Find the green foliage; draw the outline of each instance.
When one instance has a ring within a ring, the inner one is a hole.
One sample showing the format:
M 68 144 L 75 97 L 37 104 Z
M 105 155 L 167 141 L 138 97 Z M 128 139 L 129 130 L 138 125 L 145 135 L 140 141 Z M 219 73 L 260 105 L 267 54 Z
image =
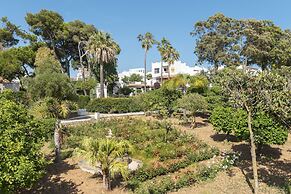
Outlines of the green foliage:
M 95 79 L 92 78 L 88 79 L 84 80 L 86 81 L 80 80 L 74 82 L 74 87 L 75 85 L 76 90 L 80 90 L 78 91 L 83 90 L 90 91 L 90 90 L 95 88 L 97 84 Z
M 161 89 L 153 90 L 139 96 L 138 95 L 139 101 L 139 103 L 145 111 L 159 111 L 160 115 L 163 116 L 169 116 L 174 112 L 174 108 L 176 100 L 181 97 L 182 94 L 181 91 L 176 90 L 172 90 L 165 88 L 159 88 Z
M 290 59 L 288 52 L 291 48 L 289 43 L 291 40 L 290 31 L 284 31 L 273 23 L 272 21 L 247 19 L 239 20 L 227 17 L 220 13 L 210 17 L 205 21 L 200 21 L 195 24 L 194 29 L 190 34 L 197 37 L 195 52 L 198 57 L 198 61 L 201 63 L 205 62 L 209 63 L 215 67 L 216 70 L 220 65 L 233 66 L 237 66 L 242 64 L 249 65 L 255 64 L 260 66 L 263 69 L 274 67 L 279 67 L 283 65 L 289 65 Z
M 21 63 L 22 62 L 15 58 L 14 52 L 10 50 L 6 50 L 4 51 L 0 51 L 0 77 L 2 77 L 10 81 L 15 78 L 22 74 Z
M 223 108 L 225 107 L 218 107 L 213 110 L 210 120 L 213 125 L 215 130 L 228 134 L 234 134 L 237 138 L 247 140 L 245 139 L 249 139 L 249 132 L 247 128 L 247 112 L 241 109 L 236 109 L 229 107 Z M 288 134 L 288 130 L 265 113 L 263 112 L 259 112 L 254 115 L 252 126 L 254 133 L 255 143 L 259 145 L 284 144 L 287 140 Z
M 124 79 L 123 77 L 122 81 L 127 84 L 133 82 L 142 82 L 142 78 L 143 78 L 141 75 L 137 74 L 133 73 L 135 74 L 131 74 L 130 76 L 124 76 Z
M 262 112 L 258 112 L 260 113 L 257 113 L 254 120 L 253 119 L 254 134 L 255 142 L 258 144 L 262 145 L 267 144 L 267 145 L 276 144 L 280 145 L 284 144 L 287 140 L 288 136 L 288 130 L 273 119 L 266 114 Z
M 147 181 L 143 183 L 134 191 L 134 193 L 141 194 L 165 194 L 171 191 L 176 191 L 184 187 L 188 187 L 196 183 L 207 180 L 208 179 L 213 179 L 222 168 L 218 165 L 214 165 L 210 167 L 204 166 L 197 167 L 200 168 L 196 171 L 188 171 L 180 173 L 177 174 L 176 177 L 172 177 L 166 176 L 159 178 L 161 179 Z
M 205 97 L 202 96 L 197 93 L 191 93 L 193 94 L 188 94 L 181 97 L 183 98 L 178 99 L 177 102 L 177 108 L 184 109 L 191 112 L 193 116 L 196 112 L 201 111 L 199 112 L 204 112 L 207 108 L 207 100 L 206 102 Z
M 219 132 L 222 132 L 228 134 L 232 134 L 236 135 L 237 138 L 242 139 L 248 139 L 247 119 L 247 113 L 241 109 L 235 109 L 231 107 L 225 107 L 219 106 L 213 110 L 211 116 L 210 115 L 210 120 L 213 125 L 215 130 Z
M 47 97 L 51 97 L 56 98 L 62 100 L 71 99 L 75 98 L 75 91 L 73 85 L 70 80 L 69 77 L 62 73 L 62 69 L 60 63 L 56 59 L 53 53 L 50 49 L 42 47 L 42 48 L 38 49 L 35 62 L 36 70 L 36 76 L 33 78 L 24 79 L 25 84 L 28 92 L 33 100 L 38 100 Z
M 119 88 L 118 93 L 119 95 L 124 96 L 128 96 L 134 91 L 132 89 L 126 86 L 125 86 L 121 88 Z
M 131 152 L 131 145 L 126 141 L 118 141 L 112 138 L 98 139 L 88 138 L 84 138 L 82 145 L 79 149 L 76 149 L 76 153 L 82 157 L 88 160 L 94 165 L 100 163 L 100 168 L 102 171 L 104 184 L 106 184 L 106 189 L 111 189 L 111 180 L 117 173 L 121 173 L 122 177 L 126 179 L 129 173 L 126 161 L 117 160 L 125 156 Z
M 1 154 L 0 163 L 0 193 L 9 193 L 18 189 L 30 187 L 43 175 L 46 161 L 40 150 L 43 140 L 47 134 L 47 128 L 42 125 L 43 123 L 38 122 L 28 115 L 26 108 L 12 101 L 1 99 L 0 104 L 0 136 L 1 140 L 0 145 L 0 156 Z
M 77 102 L 78 108 L 82 108 L 80 109 L 86 108 L 90 100 L 90 97 L 89 96 L 79 95 L 78 96 L 78 101 Z
M 40 119 L 57 118 L 66 118 L 68 115 L 71 109 L 73 108 L 71 103 L 67 101 L 60 102 L 53 98 L 48 97 L 41 100 L 37 101 L 31 105 L 29 112 L 36 118 Z
M 188 93 L 197 93 L 202 94 L 206 93 L 206 92 L 208 88 L 209 83 L 207 77 L 203 75 L 198 75 L 194 76 L 191 76 L 190 79 L 190 86 L 187 90 Z
M 133 112 L 137 112 L 142 110 L 140 106 L 135 99 L 136 98 L 97 98 L 90 101 L 87 106 L 87 110 L 91 112 L 110 113 L 122 113 Z
M 30 102 L 26 92 L 21 91 L 17 92 L 13 92 L 13 91 L 9 89 L 5 89 L 4 91 L 0 93 L 0 100 L 4 99 L 16 102 L 16 103 L 21 104 L 27 106 L 28 106 L 29 102 Z

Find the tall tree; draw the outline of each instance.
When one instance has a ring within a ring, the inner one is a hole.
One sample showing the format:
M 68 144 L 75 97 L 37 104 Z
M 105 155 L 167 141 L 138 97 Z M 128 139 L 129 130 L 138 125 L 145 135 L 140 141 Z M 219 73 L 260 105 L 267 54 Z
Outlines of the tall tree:
M 104 65 L 112 64 L 116 64 L 117 58 L 116 59 L 117 56 L 120 52 L 121 51 L 119 46 L 112 38 L 109 33 L 98 31 L 97 33 L 90 37 L 89 41 L 88 42 L 87 49 L 89 52 L 89 56 L 94 64 L 97 65 L 98 63 L 100 70 L 99 68 L 100 76 L 100 97 L 103 98 L 104 96 Z
M 290 111 L 288 107 L 290 106 L 290 101 L 291 91 L 288 87 L 288 79 L 276 72 L 268 72 L 270 71 L 263 72 L 257 75 L 254 75 L 250 73 L 239 70 L 233 69 L 225 69 L 220 75 L 217 80 L 217 83 L 219 83 L 223 90 L 224 95 L 228 98 L 230 103 L 237 107 L 241 108 L 247 112 L 247 121 L 251 148 L 252 164 L 255 187 L 255 193 L 257 194 L 259 189 L 257 167 L 256 148 L 253 130 L 253 118 L 258 112 L 262 111 L 266 112 L 270 116 L 275 116 L 280 119 L 277 120 L 283 122 L 281 123 L 287 125 L 290 118 Z
M 157 47 L 161 57 L 161 68 L 160 66 L 161 72 L 161 84 L 163 84 L 163 63 L 166 59 L 166 51 L 168 47 L 170 44 L 168 40 L 164 38 L 162 38 L 162 40 L 158 43 Z
M 137 35 L 139 36 L 137 37 L 139 42 L 141 42 L 141 45 L 145 52 L 144 55 L 144 91 L 145 93 L 147 89 L 146 82 L 147 65 L 147 54 L 149 50 L 156 42 L 154 39 L 153 35 L 149 32 L 147 32 L 143 35 L 141 34 Z
M 88 38 L 98 30 L 92 25 L 88 25 L 83 22 L 78 20 L 66 23 L 61 15 L 56 12 L 47 10 L 41 10 L 40 12 L 35 14 L 29 13 L 25 16 L 26 21 L 30 27 L 31 32 L 38 36 L 39 40 L 45 42 L 47 46 L 54 51 L 59 61 L 62 65 L 63 71 L 70 75 L 70 64 L 79 59 L 78 46 L 78 42 L 84 40 L 88 40 Z
M 165 54 L 165 62 L 169 63 L 168 64 L 168 79 L 172 78 L 171 77 L 171 67 L 174 63 L 175 61 L 179 60 L 180 56 L 177 50 L 170 44 L 166 49 Z
M 51 97 L 55 98 L 59 100 L 66 100 L 71 99 L 75 96 L 75 92 L 72 84 L 68 76 L 62 73 L 62 68 L 53 51 L 46 47 L 42 47 L 38 49 L 36 56 L 35 64 L 36 68 L 35 73 L 35 77 L 29 78 L 23 80 L 27 90 L 30 95 L 34 100 L 38 100 L 47 97 Z
M 215 70 L 217 70 L 219 66 L 257 65 L 264 69 L 286 65 L 291 59 L 291 55 L 287 53 L 290 49 L 290 36 L 289 31 L 283 31 L 271 21 L 265 20 L 255 20 L 251 19 L 239 20 L 227 17 L 220 13 L 210 17 L 205 21 L 201 21 L 196 23 L 192 32 L 191 35 L 197 37 L 195 52 L 198 57 L 198 61 L 201 63 L 205 62 L 213 65 Z

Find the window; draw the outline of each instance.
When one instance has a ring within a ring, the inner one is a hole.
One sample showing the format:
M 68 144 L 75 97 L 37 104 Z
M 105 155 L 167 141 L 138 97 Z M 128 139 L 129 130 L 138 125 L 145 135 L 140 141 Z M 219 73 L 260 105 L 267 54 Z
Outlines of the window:
M 159 68 L 154 68 L 154 73 L 157 74 L 159 73 Z
M 166 72 L 168 72 L 168 68 L 164 68 L 164 72 L 168 73 Z

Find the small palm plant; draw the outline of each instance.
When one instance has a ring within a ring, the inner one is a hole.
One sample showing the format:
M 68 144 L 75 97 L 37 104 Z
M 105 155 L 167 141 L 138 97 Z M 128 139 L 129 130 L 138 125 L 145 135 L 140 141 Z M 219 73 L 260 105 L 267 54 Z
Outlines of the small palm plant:
M 103 178 L 103 185 L 106 190 L 111 190 L 111 182 L 113 177 L 119 172 L 125 180 L 128 176 L 129 172 L 128 169 L 128 165 L 126 161 L 122 161 L 122 158 L 129 155 L 133 147 L 126 141 L 118 141 L 112 138 L 101 139 L 85 138 L 83 142 L 81 147 L 76 150 L 77 154 L 85 158 L 93 165 L 99 166 L 102 172 Z

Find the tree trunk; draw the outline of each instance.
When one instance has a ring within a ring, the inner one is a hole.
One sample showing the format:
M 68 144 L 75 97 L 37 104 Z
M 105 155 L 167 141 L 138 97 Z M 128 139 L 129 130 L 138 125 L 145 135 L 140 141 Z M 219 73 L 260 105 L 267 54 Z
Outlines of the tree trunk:
M 103 185 L 104 189 L 109 190 L 111 190 L 111 185 L 109 172 L 104 172 L 103 175 Z
M 147 54 L 147 50 L 145 49 L 144 63 L 144 91 L 145 93 L 147 89 L 146 84 L 146 73 L 147 67 L 146 60 Z
M 54 135 L 55 151 L 55 162 L 60 162 L 61 160 L 61 146 L 62 136 L 60 122 L 61 121 L 57 120 L 55 126 Z
M 192 117 L 192 124 L 191 128 L 194 129 L 196 127 L 196 123 L 195 112 Z
M 29 73 L 27 69 L 24 64 L 22 66 L 24 70 L 26 75 L 29 76 Z
M 103 63 L 101 63 L 100 66 L 100 98 L 104 98 L 104 74 Z
M 161 86 L 163 83 L 163 60 L 161 58 Z
M 168 78 L 169 80 L 171 76 L 170 72 L 170 69 L 171 65 L 169 63 L 168 65 Z
M 254 193 L 257 194 L 258 194 L 259 189 L 258 178 L 257 166 L 256 153 L 256 146 L 254 141 L 254 137 L 252 129 L 252 125 L 251 110 L 248 110 L 248 128 L 250 135 L 251 152 L 252 162 L 253 173 L 254 181 Z
M 66 69 L 68 77 L 70 78 L 70 61 L 68 60 L 66 60 Z

